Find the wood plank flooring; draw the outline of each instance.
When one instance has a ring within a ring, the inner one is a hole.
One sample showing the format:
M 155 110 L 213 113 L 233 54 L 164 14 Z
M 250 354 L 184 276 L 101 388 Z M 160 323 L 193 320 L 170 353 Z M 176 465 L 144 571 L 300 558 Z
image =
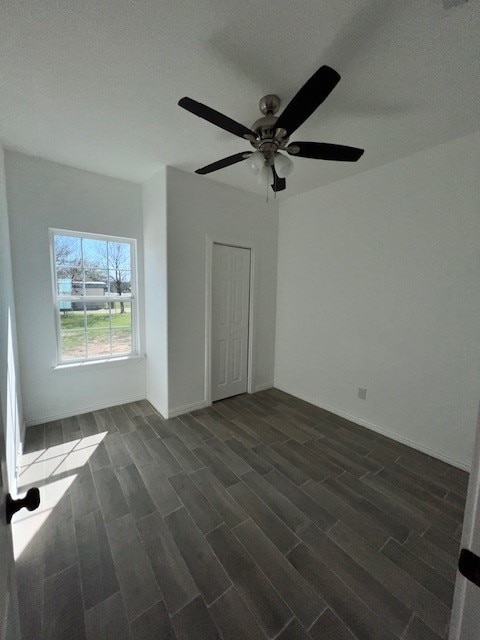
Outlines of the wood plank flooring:
M 210 640 L 321 639 L 336 640 L 439 639 L 447 637 L 468 476 L 464 472 L 274 389 L 234 398 L 177 418 L 163 420 L 146 400 L 29 428 L 20 479 L 24 486 L 41 486 L 42 502 L 40 512 L 17 514 L 14 524 L 23 638 L 27 640 Z

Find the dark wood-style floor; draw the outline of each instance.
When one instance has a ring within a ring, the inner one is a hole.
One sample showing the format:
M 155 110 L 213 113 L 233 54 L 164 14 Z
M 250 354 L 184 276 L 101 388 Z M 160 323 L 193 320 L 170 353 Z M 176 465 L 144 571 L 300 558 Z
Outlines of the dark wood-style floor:
M 316 639 L 341 640 L 437 640 L 447 635 L 468 474 L 274 389 L 215 403 L 213 407 L 169 420 L 162 419 L 146 400 L 29 428 L 21 477 L 25 486 L 41 484 L 43 501 L 39 514 L 29 514 L 16 521 L 19 590 L 24 638 L 48 640 L 143 640 L 164 639 L 287 640 Z M 32 537 L 30 522 L 39 531 Z

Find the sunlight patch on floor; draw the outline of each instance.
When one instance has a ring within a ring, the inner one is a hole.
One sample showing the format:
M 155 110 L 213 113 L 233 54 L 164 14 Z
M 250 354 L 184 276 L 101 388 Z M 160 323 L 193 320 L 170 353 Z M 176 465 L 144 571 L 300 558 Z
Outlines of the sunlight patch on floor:
M 55 446 L 29 453 L 23 456 L 18 479 L 18 492 L 20 496 L 31 486 L 38 486 L 40 493 L 40 506 L 36 511 L 32 512 L 22 509 L 14 515 L 12 522 L 12 532 L 15 560 L 19 559 L 21 555 L 39 532 L 57 505 L 77 478 L 78 472 L 87 462 L 108 432 L 103 432 Z
M 98 445 L 108 432 L 104 432 L 43 449 L 23 455 L 18 478 L 19 491 L 37 482 L 41 482 L 49 478 L 84 466 Z
M 14 559 L 18 560 L 27 547 L 40 530 L 54 509 L 76 478 L 76 474 L 64 478 L 53 482 L 44 487 L 40 487 L 41 502 L 39 508 L 32 512 L 23 509 L 15 514 L 12 521 L 12 533 L 14 553 Z M 49 500 L 46 500 L 46 491 L 48 488 Z

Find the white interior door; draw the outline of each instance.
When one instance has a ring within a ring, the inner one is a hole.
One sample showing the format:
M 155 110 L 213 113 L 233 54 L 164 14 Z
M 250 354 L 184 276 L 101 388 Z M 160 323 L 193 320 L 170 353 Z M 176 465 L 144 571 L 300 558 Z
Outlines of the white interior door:
M 8 491 L 8 480 L 7 459 L 5 445 L 5 436 L 1 404 L 0 405 L 0 506 L 1 511 L 0 516 L 0 640 L 20 640 L 20 631 L 15 569 L 11 531 L 11 526 L 6 524 L 5 505 L 5 498 Z M 11 492 L 14 488 L 10 487 Z
M 480 587 L 465 578 L 461 573 L 457 572 L 449 639 L 454 640 L 478 640 L 480 636 Z M 467 497 L 461 545 L 462 549 L 468 549 L 480 557 L 480 411 L 477 423 L 476 441 Z
M 212 401 L 247 392 L 249 319 L 250 249 L 214 244 L 212 260 Z

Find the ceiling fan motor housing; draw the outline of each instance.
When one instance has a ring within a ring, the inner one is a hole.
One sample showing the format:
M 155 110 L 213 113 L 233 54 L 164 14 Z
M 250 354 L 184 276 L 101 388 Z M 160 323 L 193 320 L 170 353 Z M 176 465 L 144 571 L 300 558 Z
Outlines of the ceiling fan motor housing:
M 267 115 L 260 118 L 254 122 L 251 128 L 260 138 L 273 138 L 275 133 L 276 123 L 278 119 L 275 115 Z
M 287 133 L 284 129 L 278 130 L 277 125 L 278 118 L 275 114 L 280 107 L 281 102 L 279 97 L 273 94 L 269 94 L 261 98 L 259 105 L 259 109 L 264 115 L 253 123 L 251 128 L 257 136 L 257 140 L 250 140 L 252 145 L 264 154 L 267 164 L 273 163 L 273 157 L 279 148 L 284 148 L 288 140 Z

